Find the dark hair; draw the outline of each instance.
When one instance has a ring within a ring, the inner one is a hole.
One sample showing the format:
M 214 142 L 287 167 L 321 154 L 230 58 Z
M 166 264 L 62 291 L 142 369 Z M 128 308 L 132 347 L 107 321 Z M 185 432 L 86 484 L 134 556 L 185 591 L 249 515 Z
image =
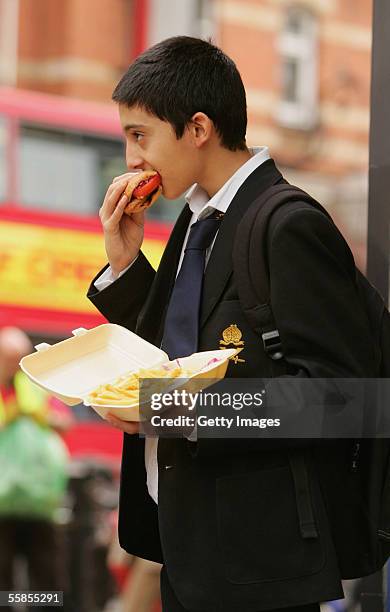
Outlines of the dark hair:
M 186 126 L 195 112 L 203 112 L 212 120 L 221 142 L 222 146 L 230 150 L 244 149 L 247 120 L 245 89 L 235 63 L 217 47 L 205 40 L 184 36 L 177 36 L 165 40 L 148 49 L 137 57 L 117 85 L 113 93 L 112 100 L 130 107 L 137 105 L 172 125 L 178 139 L 182 137 Z

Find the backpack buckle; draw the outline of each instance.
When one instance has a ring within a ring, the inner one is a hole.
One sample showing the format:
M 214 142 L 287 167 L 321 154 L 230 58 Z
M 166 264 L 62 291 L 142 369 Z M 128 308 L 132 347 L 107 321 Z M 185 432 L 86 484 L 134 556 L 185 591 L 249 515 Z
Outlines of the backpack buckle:
M 277 329 L 271 331 L 263 333 L 262 336 L 264 350 L 269 357 L 274 360 L 278 360 L 283 357 L 281 340 L 280 335 Z

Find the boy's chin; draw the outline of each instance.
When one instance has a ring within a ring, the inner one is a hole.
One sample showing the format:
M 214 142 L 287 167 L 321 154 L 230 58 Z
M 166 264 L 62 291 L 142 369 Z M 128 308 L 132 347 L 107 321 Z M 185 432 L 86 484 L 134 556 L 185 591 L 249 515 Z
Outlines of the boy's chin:
M 183 181 L 180 185 L 174 185 L 171 187 L 162 184 L 162 195 L 168 200 L 176 200 L 182 197 L 191 188 L 195 181 L 195 179 L 192 183 L 188 184 Z
M 164 186 L 162 189 L 162 194 L 166 200 L 175 200 L 179 198 L 182 194 L 182 192 L 175 191 L 171 190 L 164 189 Z

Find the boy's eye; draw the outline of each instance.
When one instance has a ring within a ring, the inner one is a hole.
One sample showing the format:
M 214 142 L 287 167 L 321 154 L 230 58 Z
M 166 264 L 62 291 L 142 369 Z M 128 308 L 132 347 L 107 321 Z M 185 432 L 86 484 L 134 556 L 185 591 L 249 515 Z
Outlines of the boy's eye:
M 141 140 L 143 136 L 143 134 L 141 133 L 136 132 L 134 133 L 133 134 L 133 135 L 135 139 L 137 142 Z

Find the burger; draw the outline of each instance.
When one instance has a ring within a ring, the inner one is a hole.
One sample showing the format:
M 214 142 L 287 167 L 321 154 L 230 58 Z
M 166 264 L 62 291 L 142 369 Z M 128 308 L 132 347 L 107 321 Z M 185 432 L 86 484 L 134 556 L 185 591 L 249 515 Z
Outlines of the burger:
M 140 212 L 153 205 L 153 204 L 162 193 L 161 178 L 158 172 L 150 170 L 152 171 L 144 171 L 136 174 L 130 179 L 124 192 L 129 201 L 124 211 L 126 214 L 130 215 L 137 212 Z

